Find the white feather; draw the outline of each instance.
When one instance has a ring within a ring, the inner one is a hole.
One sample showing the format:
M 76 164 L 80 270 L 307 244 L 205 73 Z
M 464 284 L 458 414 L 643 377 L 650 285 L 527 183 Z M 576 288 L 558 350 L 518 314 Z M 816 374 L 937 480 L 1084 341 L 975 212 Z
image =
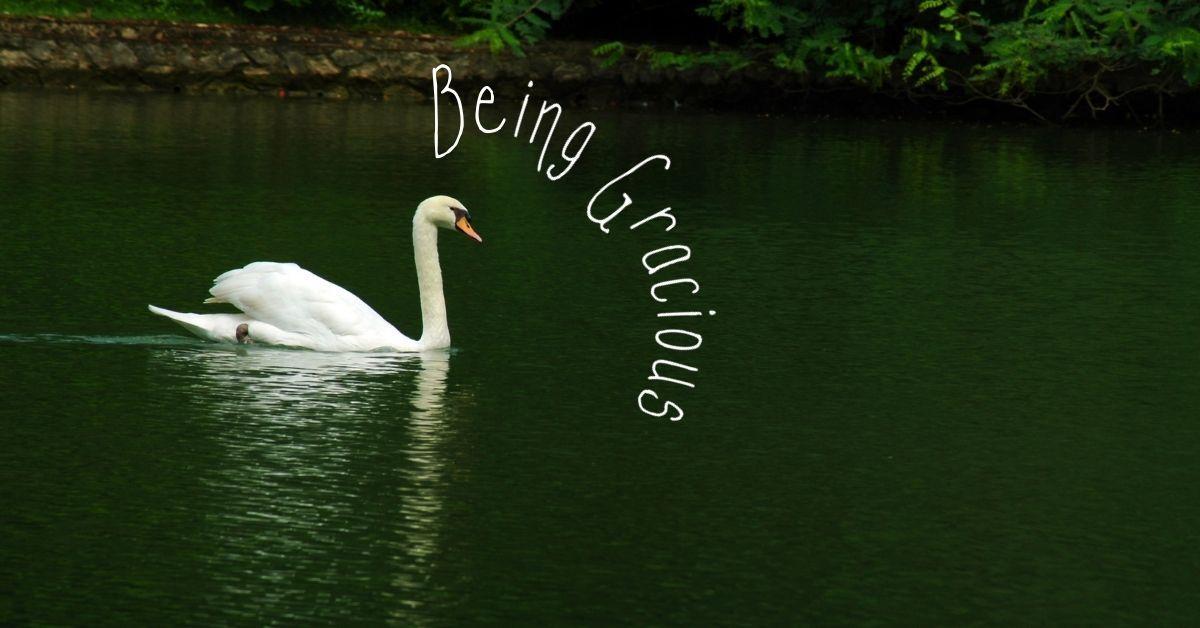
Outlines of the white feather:
M 456 218 L 453 208 L 462 209 L 462 204 L 451 198 L 442 196 L 429 198 L 419 206 L 413 221 L 413 238 L 422 308 L 423 332 L 420 340 L 413 340 L 403 334 L 354 294 L 292 263 L 254 262 L 242 268 L 225 272 L 216 278 L 205 303 L 228 303 L 241 310 L 242 314 L 196 314 L 175 312 L 150 305 L 150 311 L 174 320 L 199 337 L 220 342 L 238 342 L 237 329 L 244 322 L 251 342 L 328 351 L 368 351 L 384 349 L 414 351 L 449 346 L 449 337 L 437 250 L 437 227 L 453 228 Z

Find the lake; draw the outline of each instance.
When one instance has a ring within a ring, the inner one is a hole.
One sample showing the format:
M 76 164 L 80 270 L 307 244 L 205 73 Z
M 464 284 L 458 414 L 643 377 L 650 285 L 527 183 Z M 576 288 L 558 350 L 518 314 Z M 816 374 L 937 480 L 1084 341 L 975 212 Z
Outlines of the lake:
M 1200 613 L 1200 421 L 1200 204 L 1196 134 L 675 113 L 566 111 L 560 133 L 590 119 L 599 130 L 570 175 L 551 183 L 536 167 L 540 145 L 468 128 L 452 155 L 433 159 L 432 109 L 379 103 L 0 92 L 0 624 L 615 624 L 666 625 L 1191 623 Z M 453 348 L 426 354 L 338 354 L 207 344 L 146 311 L 146 304 L 197 312 L 215 275 L 255 260 L 293 261 L 349 289 L 412 337 L 421 329 L 410 234 L 413 208 L 433 193 L 463 200 L 484 244 L 444 231 L 440 243 Z M 671 170 L 650 165 L 607 193 L 597 207 L 616 207 L 624 190 L 636 201 L 605 235 L 586 217 L 587 200 L 607 181 L 655 152 L 671 156 Z M 646 252 L 675 243 L 690 247 L 692 258 L 649 276 L 641 261 Z M 678 423 L 639 411 L 638 393 L 649 385 L 687 413 Z M 659 347 L 654 334 L 669 327 L 695 331 L 704 344 L 687 353 Z M 660 358 L 688 365 L 691 387 L 646 379 Z M 629 223 L 669 205 L 679 223 L 670 233 Z M 695 279 L 699 292 L 677 283 L 652 299 L 650 285 L 674 277 Z M 701 310 L 700 317 L 658 318 L 671 310 Z

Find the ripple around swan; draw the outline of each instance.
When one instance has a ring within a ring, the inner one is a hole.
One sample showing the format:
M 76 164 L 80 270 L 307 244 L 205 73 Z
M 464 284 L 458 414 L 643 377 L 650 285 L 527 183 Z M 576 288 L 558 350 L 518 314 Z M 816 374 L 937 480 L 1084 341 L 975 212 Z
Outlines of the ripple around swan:
M 155 335 L 79 335 L 48 333 L 30 333 L 28 334 L 0 334 L 0 344 L 22 344 L 77 345 L 81 344 L 129 346 L 204 346 L 209 344 L 199 339 L 185 336 L 169 334 Z

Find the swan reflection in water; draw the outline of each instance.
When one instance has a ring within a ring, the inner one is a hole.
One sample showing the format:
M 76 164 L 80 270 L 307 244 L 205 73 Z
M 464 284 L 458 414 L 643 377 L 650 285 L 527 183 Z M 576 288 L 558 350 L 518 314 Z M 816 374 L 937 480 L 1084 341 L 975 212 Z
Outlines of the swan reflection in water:
M 266 348 L 163 350 L 155 353 L 157 375 L 179 380 L 190 389 L 184 402 L 196 422 L 195 432 L 208 435 L 219 445 L 200 473 L 204 500 L 212 503 L 205 515 L 205 527 L 219 553 L 213 560 L 229 595 L 243 596 L 256 588 L 269 587 L 279 611 L 300 612 L 314 594 L 363 578 L 380 579 L 373 590 L 385 589 L 393 619 L 414 619 L 444 595 L 435 587 L 432 570 L 438 554 L 447 482 L 445 440 L 456 428 L 444 404 L 450 356 L 444 351 L 415 354 L 379 353 L 326 353 Z M 278 588 L 289 579 L 294 589 L 290 595 Z

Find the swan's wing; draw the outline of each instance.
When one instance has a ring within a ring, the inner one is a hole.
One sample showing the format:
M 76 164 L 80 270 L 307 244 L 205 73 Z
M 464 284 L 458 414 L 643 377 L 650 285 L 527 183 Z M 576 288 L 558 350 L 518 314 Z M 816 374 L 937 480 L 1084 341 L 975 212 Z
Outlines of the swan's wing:
M 205 303 L 230 303 L 248 315 L 285 331 L 303 334 L 316 338 L 400 334 L 396 329 L 354 294 L 292 263 L 254 262 L 242 268 L 229 271 L 217 277 L 210 291 L 212 297 Z

